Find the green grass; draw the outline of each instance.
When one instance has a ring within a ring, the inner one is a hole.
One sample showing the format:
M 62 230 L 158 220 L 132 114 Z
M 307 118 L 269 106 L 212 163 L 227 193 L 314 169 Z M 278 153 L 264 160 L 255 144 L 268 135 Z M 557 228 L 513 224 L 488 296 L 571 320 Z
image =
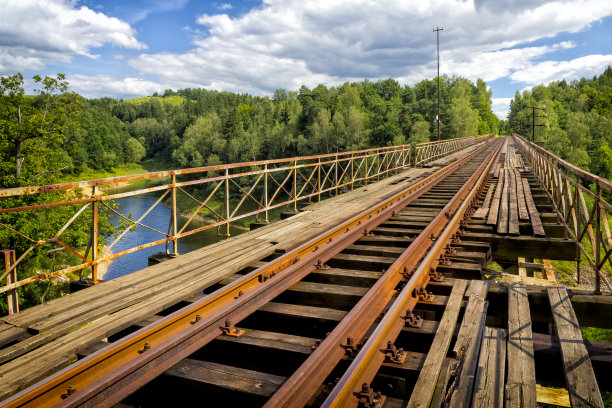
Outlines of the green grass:
M 607 342 L 612 343 L 612 329 L 608 329 L 589 327 L 581 327 L 582 335 L 585 340 L 595 341 L 602 342 Z
M 157 100 L 163 104 L 167 104 L 173 106 L 177 106 L 182 104 L 185 99 L 183 96 L 177 95 L 174 95 L 166 97 L 155 97 L 151 96 L 135 98 L 125 100 L 125 102 L 133 103 L 134 104 L 139 105 L 144 103 L 151 99 Z
M 79 174 L 72 174 L 66 175 L 59 179 L 59 182 L 68 182 L 75 181 L 92 180 L 120 176 L 144 173 L 148 172 L 142 165 L 131 163 L 124 165 L 112 169 L 111 171 L 91 169 L 87 169 Z

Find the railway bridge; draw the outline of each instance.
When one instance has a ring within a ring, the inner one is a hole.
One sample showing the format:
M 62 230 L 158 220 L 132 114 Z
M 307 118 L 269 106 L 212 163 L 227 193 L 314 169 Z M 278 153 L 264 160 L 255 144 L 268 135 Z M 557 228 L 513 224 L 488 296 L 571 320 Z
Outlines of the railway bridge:
M 75 211 L 51 238 L 35 239 L 11 225 L 0 226 L 31 241 L 31 248 L 21 253 L 6 249 L 2 293 L 8 296 L 10 314 L 0 319 L 0 405 L 9 407 L 82 406 L 209 406 L 322 407 L 529 407 L 547 403 L 554 406 L 601 407 L 611 389 L 612 343 L 584 340 L 582 328 L 612 329 L 609 273 L 612 238 L 607 214 L 612 208 L 605 199 L 612 191 L 612 183 L 579 169 L 517 135 L 502 137 L 485 136 L 327 155 L 162 172 L 116 178 L 0 191 L 0 199 L 49 195 L 50 200 L 19 207 L 0 205 L 0 215 L 45 211 L 62 205 Z M 172 209 L 167 232 L 155 229 L 160 239 L 112 254 L 99 252 L 98 229 L 102 210 L 124 218 L 127 230 L 147 227 L 148 210 L 135 217 L 110 204 L 114 199 L 139 194 L 157 194 L 154 206 L 166 203 Z M 67 274 L 80 274 L 86 288 L 19 312 L 16 288 Z M 98 278 L 99 268 L 117 257 L 161 244 L 167 249 L 155 265 L 106 282 Z M 77 262 L 60 270 L 18 278 L 17 267 L 31 253 L 45 245 L 73 253 Z M 180 238 L 211 228 L 229 236 L 231 223 L 252 218 L 252 230 L 180 256 Z M 75 249 L 61 240 L 82 216 L 91 221 L 89 244 Z M 193 211 L 181 220 L 176 199 L 182 196 L 194 201 Z M 107 188 L 135 180 L 148 181 L 139 187 L 118 192 Z M 189 226 L 193 219 L 205 212 L 211 221 L 204 226 Z M 285 210 L 282 220 L 271 222 L 274 210 Z

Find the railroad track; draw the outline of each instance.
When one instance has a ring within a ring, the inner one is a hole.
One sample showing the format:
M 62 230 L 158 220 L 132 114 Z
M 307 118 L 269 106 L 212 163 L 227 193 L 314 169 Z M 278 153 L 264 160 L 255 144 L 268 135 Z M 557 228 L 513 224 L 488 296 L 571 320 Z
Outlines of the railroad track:
M 464 216 L 472 211 L 472 204 L 486 183 L 491 168 L 502 146 L 502 140 L 492 139 L 465 157 L 413 184 L 404 190 L 286 254 L 263 260 L 210 288 L 183 308 L 165 316 L 152 316 L 149 325 L 89 354 L 76 363 L 5 401 L 6 406 L 111 406 L 120 402 L 143 406 L 195 401 L 193 391 L 206 403 L 242 402 L 248 406 L 356 406 L 359 402 L 373 406 L 380 405 L 386 396 L 407 399 L 406 378 L 415 377 L 419 366 L 410 360 L 401 345 L 419 344 L 430 335 L 448 298 L 448 291 L 433 295 L 428 284 L 442 279 L 441 272 L 476 278 L 487 257 L 488 247 L 484 244 L 461 243 L 462 251 L 457 254 L 458 234 Z M 460 271 L 448 269 L 448 259 L 459 259 Z

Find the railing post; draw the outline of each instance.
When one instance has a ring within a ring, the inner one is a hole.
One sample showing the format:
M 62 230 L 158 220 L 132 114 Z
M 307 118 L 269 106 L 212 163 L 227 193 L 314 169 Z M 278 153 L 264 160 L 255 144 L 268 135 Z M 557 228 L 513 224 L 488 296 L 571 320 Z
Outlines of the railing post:
M 97 262 L 98 254 L 98 228 L 99 202 L 96 196 L 97 194 L 97 187 L 93 185 L 92 190 L 92 196 L 95 200 L 92 204 L 92 219 L 91 238 L 92 260 L 94 263 L 92 266 L 92 280 L 94 284 L 98 284 L 98 266 Z
M 178 229 L 177 220 L 177 215 L 176 192 L 176 174 L 173 172 L 171 176 L 172 192 L 172 230 L 173 240 L 172 238 L 173 244 L 173 255 L 176 256 L 178 255 L 178 238 L 176 237 Z
M 338 169 L 339 163 L 338 158 L 338 154 L 336 154 L 335 159 L 335 194 L 337 197 L 338 193 L 338 187 L 339 183 L 338 178 Z
M 321 159 L 319 156 L 318 160 L 317 171 L 317 177 L 318 195 L 318 201 L 321 201 Z
M 366 159 L 370 156 L 369 155 L 367 151 L 364 156 L 363 162 L 364 164 L 364 173 L 365 185 L 367 185 L 368 184 L 369 174 L 368 160 Z
M 350 166 L 351 164 L 351 192 L 354 188 L 354 182 L 355 178 L 354 169 L 354 153 L 351 153 Z
M 264 165 L 264 196 L 265 216 L 265 222 L 267 223 L 269 222 L 268 213 L 268 165 L 266 162 Z
M 230 237 L 230 208 L 229 187 L 229 170 L 227 167 L 225 170 L 225 197 L 226 219 L 226 237 Z
M 581 272 L 580 268 L 581 256 L 581 252 L 579 247 L 580 241 L 578 240 L 581 234 L 581 230 L 580 226 L 581 222 L 581 217 L 579 199 L 579 191 L 580 179 L 578 175 L 576 175 L 576 183 L 574 197 L 574 206 L 576 213 L 576 223 L 575 227 L 576 245 L 576 261 L 577 281 L 579 285 L 581 282 Z
M 19 312 L 18 293 L 16 289 L 12 289 L 7 292 L 8 314 L 13 314 Z M 2 250 L 4 255 L 5 269 L 7 272 L 15 263 L 16 259 L 15 250 Z M 7 285 L 17 282 L 17 273 L 15 267 L 11 272 L 7 274 Z
M 297 212 L 297 165 L 297 161 L 298 160 L 294 161 L 293 188 L 294 207 L 294 211 Z
M 601 192 L 599 183 L 596 181 L 596 195 L 595 199 L 596 225 L 596 236 L 595 243 L 596 247 L 595 256 L 595 274 L 596 272 L 595 281 L 595 294 L 601 294 L 600 285 L 601 285 L 600 278 L 600 266 L 601 226 L 600 199 Z

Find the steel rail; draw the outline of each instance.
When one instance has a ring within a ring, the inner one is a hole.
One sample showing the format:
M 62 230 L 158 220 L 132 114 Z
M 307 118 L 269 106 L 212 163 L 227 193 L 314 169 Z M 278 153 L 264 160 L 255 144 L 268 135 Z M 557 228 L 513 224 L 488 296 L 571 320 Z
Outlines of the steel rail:
M 346 353 L 345 347 L 349 337 L 354 345 L 360 343 L 369 329 L 394 296 L 397 285 L 410 273 L 432 245 L 432 240 L 439 242 L 437 237 L 449 221 L 449 217 L 461 203 L 467 192 L 465 185 L 438 214 L 385 272 L 336 327 L 296 371 L 272 396 L 265 405 L 266 408 L 282 406 L 293 407 L 300 407 L 306 404 Z M 412 288 L 418 291 L 425 288 L 431 277 L 429 271 L 414 273 Z M 498 153 L 501 145 L 499 145 L 488 158 L 489 160 Z M 486 146 L 474 152 L 473 157 L 481 152 Z M 438 279 L 434 274 L 433 278 Z
M 458 169 L 473 156 L 475 152 L 449 165 L 371 208 L 333 228 L 290 252 L 193 304 L 166 317 L 154 324 L 138 331 L 21 392 L 4 402 L 5 406 L 72 406 L 96 404 L 111 405 L 120 400 L 221 334 L 235 334 L 234 325 L 322 264 L 411 202 Z
M 459 205 L 451 219 L 401 291 L 382 319 L 322 405 L 322 407 L 355 407 L 359 402 L 358 396 L 364 384 L 370 384 L 385 359 L 384 351 L 388 342 L 394 342 L 401 330 L 405 324 L 405 315 L 413 310 L 418 301 L 415 290 L 421 287 L 432 269 L 437 267 L 441 255 L 451 238 L 457 231 L 464 216 L 471 206 L 474 199 L 487 179 L 490 170 L 501 150 L 501 142 L 496 147 L 456 195 L 453 201 Z M 403 265 L 399 258 L 391 267 L 396 274 Z

